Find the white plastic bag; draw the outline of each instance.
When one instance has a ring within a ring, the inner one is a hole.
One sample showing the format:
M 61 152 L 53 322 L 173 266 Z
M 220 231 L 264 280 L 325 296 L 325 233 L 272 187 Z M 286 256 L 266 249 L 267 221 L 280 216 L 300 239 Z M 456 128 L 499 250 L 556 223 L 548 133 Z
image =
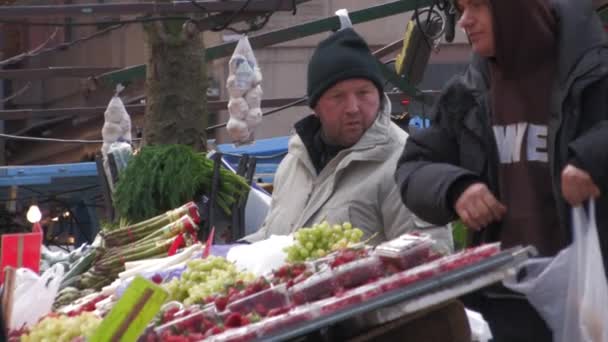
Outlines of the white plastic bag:
M 573 243 L 553 258 L 543 258 L 530 260 L 524 266 L 526 273 L 523 279 L 507 278 L 504 283 L 508 288 L 525 294 L 530 302 L 537 310 L 553 331 L 554 341 L 559 342 L 608 342 L 608 284 L 606 280 L 605 268 L 599 247 L 599 242 L 595 217 L 595 204 L 592 200 L 589 205 L 589 214 L 581 207 L 573 209 L 572 215 L 573 223 Z
M 589 205 L 589 211 L 588 216 L 583 208 L 576 208 L 573 212 L 574 240 L 573 247 L 575 251 L 571 257 L 574 261 L 571 265 L 569 276 L 568 291 L 566 299 L 566 307 L 563 325 L 563 337 L 560 341 L 608 342 L 608 284 L 599 244 L 595 214 L 595 204 L 592 200 Z
M 472 341 L 479 342 L 487 342 L 491 340 L 493 336 L 490 329 L 488 324 L 480 313 L 467 309 L 465 309 L 470 328 L 471 329 Z
M 34 272 L 25 268 L 21 268 L 16 271 L 16 276 L 12 315 L 10 320 L 9 329 L 16 330 L 24 326 L 29 327 L 37 323 L 39 319 L 51 312 L 52 305 L 57 294 L 65 270 L 61 264 L 56 264 L 39 276 Z
M 286 236 L 271 235 L 269 239 L 264 240 L 250 244 L 236 246 L 230 249 L 227 255 L 228 260 L 235 263 L 238 268 L 252 273 L 258 276 L 263 275 L 269 271 L 280 267 L 285 263 L 286 255 L 283 249 L 294 244 L 292 235 Z
M 226 84 L 227 89 L 230 97 L 228 107 L 230 118 L 227 126 L 227 130 L 234 143 L 238 145 L 252 142 L 254 138 L 254 132 L 256 128 L 260 123 L 262 118 L 261 103 L 263 92 L 260 84 L 262 80 L 262 75 L 250 44 L 246 36 L 239 40 L 234 52 L 229 61 L 229 75 Z

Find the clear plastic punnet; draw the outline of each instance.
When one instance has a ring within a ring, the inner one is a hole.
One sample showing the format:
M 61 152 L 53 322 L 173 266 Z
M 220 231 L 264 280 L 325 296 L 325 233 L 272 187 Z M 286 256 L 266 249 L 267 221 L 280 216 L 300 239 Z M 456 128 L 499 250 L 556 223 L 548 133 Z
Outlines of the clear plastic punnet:
M 291 287 L 289 291 L 291 299 L 294 304 L 299 305 L 312 302 L 332 296 L 337 289 L 339 285 L 336 279 L 335 274 L 331 269 L 327 269 L 314 275 L 302 282 Z
M 338 286 L 345 288 L 351 288 L 359 286 L 382 276 L 384 272 L 383 262 L 375 256 L 365 258 L 350 262 L 333 269 Z
M 348 308 L 353 307 L 375 297 L 379 296 L 382 292 L 378 283 L 375 282 L 365 285 L 337 294 L 333 297 L 325 299 L 316 303 L 320 308 L 322 315 L 329 315 Z
M 208 339 L 203 340 L 205 341 L 220 342 L 245 342 L 254 340 L 257 338 L 257 334 L 256 330 L 254 326 L 244 326 L 246 327 L 235 328 L 227 330 L 224 332 L 217 335 L 212 336 Z
M 254 312 L 262 316 L 266 316 L 270 310 L 288 307 L 292 304 L 291 303 L 287 289 L 286 284 L 281 284 L 233 302 L 232 302 L 226 307 L 229 312 L 237 312 L 242 314 L 246 314 Z
M 445 272 L 461 268 L 475 263 L 499 253 L 501 249 L 500 243 L 492 243 L 470 248 L 455 254 L 447 256 L 436 261 L 438 262 L 441 272 Z
M 266 319 L 254 325 L 258 335 L 258 338 L 265 337 L 306 321 L 312 320 L 321 317 L 321 307 L 315 303 L 299 306 L 287 312 L 277 316 Z
M 434 263 L 426 264 L 398 273 L 386 278 L 379 280 L 377 284 L 383 293 L 390 292 L 394 290 L 406 287 L 412 284 L 432 277 L 440 273 L 438 264 Z
M 406 234 L 398 238 L 384 243 L 378 246 L 374 253 L 387 263 L 391 263 L 401 270 L 406 270 L 433 260 L 441 256 L 433 250 L 435 241 L 426 235 L 420 236 Z
M 219 322 L 219 318 L 214 307 L 210 307 L 203 310 L 197 308 L 193 308 L 191 313 L 183 316 L 178 312 L 176 315 L 178 318 L 157 327 L 154 330 L 158 336 L 162 336 L 164 331 L 170 330 L 174 332 L 176 331 L 182 333 L 203 333 L 212 326 Z

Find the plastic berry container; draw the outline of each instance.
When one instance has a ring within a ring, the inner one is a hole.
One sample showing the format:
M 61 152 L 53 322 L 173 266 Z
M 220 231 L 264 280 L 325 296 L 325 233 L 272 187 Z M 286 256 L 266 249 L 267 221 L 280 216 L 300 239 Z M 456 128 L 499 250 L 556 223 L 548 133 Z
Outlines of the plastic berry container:
M 255 312 L 262 316 L 266 316 L 269 311 L 273 309 L 277 309 L 290 306 L 291 304 L 286 284 L 281 284 L 246 297 L 230 303 L 226 308 L 229 312 L 237 312 L 243 314 L 247 314 L 253 312 Z
M 158 336 L 162 336 L 164 331 L 169 330 L 173 332 L 178 332 L 180 335 L 186 333 L 192 334 L 193 333 L 205 333 L 210 328 L 216 325 L 220 320 L 214 307 L 203 310 L 196 308 L 190 313 L 183 316 L 179 315 L 176 319 L 155 328 L 154 331 Z
M 330 268 L 313 275 L 304 281 L 295 285 L 290 288 L 289 293 L 292 302 L 296 305 L 300 305 L 313 302 L 333 295 L 334 291 L 338 288 L 338 284 L 336 280 L 335 274 Z
M 382 293 L 390 292 L 394 290 L 404 288 L 413 284 L 435 276 L 440 273 L 439 265 L 436 263 L 429 263 L 431 264 L 426 264 L 404 271 L 395 274 L 389 277 L 382 279 L 377 283 Z
M 347 289 L 359 286 L 382 276 L 384 272 L 384 268 L 381 259 L 375 256 L 365 258 L 350 262 L 333 269 L 338 286 Z
M 427 236 L 422 236 L 408 235 L 406 234 L 396 239 L 389 241 L 378 246 L 375 251 L 375 255 L 379 256 L 384 262 L 394 264 L 399 270 L 406 270 L 428 262 L 437 258 L 437 254 L 433 250 L 434 241 Z
M 318 318 L 322 315 L 320 306 L 315 303 L 312 304 L 307 304 L 299 306 L 287 312 L 280 315 L 268 318 L 256 324 L 251 328 L 257 331 L 258 339 L 292 327 L 304 322 Z
M 438 260 L 440 271 L 446 272 L 465 267 L 490 257 L 500 252 L 500 243 L 493 243 L 475 247 L 473 247 Z
M 221 342 L 244 342 L 256 340 L 258 336 L 257 332 L 253 326 L 244 326 L 246 327 L 235 328 L 227 330 L 224 332 L 214 336 L 204 341 Z

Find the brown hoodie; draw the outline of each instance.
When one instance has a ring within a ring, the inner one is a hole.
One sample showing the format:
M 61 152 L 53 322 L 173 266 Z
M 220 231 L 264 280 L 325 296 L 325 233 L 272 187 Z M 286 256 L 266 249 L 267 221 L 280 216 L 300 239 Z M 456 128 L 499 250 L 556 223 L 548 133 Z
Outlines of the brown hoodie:
M 553 83 L 556 76 L 557 36 L 556 21 L 546 0 L 491 0 L 495 38 L 495 56 L 491 60 L 491 86 L 492 126 L 498 149 L 500 163 L 498 168 L 500 199 L 509 208 L 501 224 L 500 237 L 504 247 L 520 244 L 533 244 L 542 255 L 555 255 L 567 242 L 565 227 L 560 227 L 552 188 L 547 146 L 550 99 Z

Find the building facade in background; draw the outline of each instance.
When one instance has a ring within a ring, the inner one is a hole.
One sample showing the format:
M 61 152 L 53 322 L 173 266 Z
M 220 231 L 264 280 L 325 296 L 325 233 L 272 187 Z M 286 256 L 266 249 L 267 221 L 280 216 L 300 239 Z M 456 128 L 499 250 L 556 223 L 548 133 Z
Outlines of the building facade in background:
M 130 24 L 65 49 L 26 59 L 9 67 L 22 69 L 71 66 L 117 69 L 145 63 L 144 35 L 140 24 Z M 4 98 L 21 89 L 27 90 L 5 104 L 7 109 L 38 109 L 106 106 L 114 91 L 101 87 L 94 81 L 95 73 L 88 76 L 3 80 Z M 282 98 L 297 98 L 305 95 L 307 63 L 317 43 L 330 33 L 325 33 L 259 49 L 254 51 L 264 76 L 263 85 L 265 99 Z M 49 119 L 5 121 L 4 132 L 12 134 L 73 139 L 100 139 L 103 122 L 103 109 L 97 116 L 60 116 Z M 47 143 L 8 141 L 5 148 L 6 160 L 9 165 L 73 162 L 90 159 L 99 149 L 98 145 Z M 17 52 L 35 49 L 51 37 L 47 47 L 83 38 L 108 27 L 62 27 L 58 28 L 22 26 L 11 27 L 12 37 L 2 36 L 4 59 Z M 366 0 L 314 0 L 300 5 L 295 16 L 288 12 L 276 12 L 261 32 L 267 32 L 330 16 L 338 9 L 346 7 L 350 12 L 389 2 Z M 458 32 L 454 43 L 441 45 L 437 53 L 432 55 L 430 64 L 420 87 L 425 90 L 439 89 L 447 79 L 464 68 L 469 56 L 469 47 L 463 34 Z M 374 51 L 402 38 L 410 14 L 400 14 L 391 17 L 355 25 L 355 29 L 367 40 Z M 266 118 L 256 131 L 256 139 L 290 134 L 293 123 L 312 112 L 305 105 L 284 110 Z M 211 89 L 208 93 L 211 100 L 228 99 L 224 85 L 227 76 L 227 57 L 208 63 Z M 140 103 L 144 92 L 144 80 L 133 80 L 121 95 L 126 104 Z M 240 38 L 229 31 L 204 33 L 205 45 L 209 47 Z M 141 131 L 143 124 L 143 112 L 131 112 L 134 135 Z M 208 135 L 219 143 L 231 142 L 225 131 L 222 127 Z M 229 117 L 224 110 L 211 115 L 210 124 L 226 122 Z M 128 16 L 97 17 L 97 20 L 126 19 L 133 18 Z M 92 1 L 88 0 L 70 3 L 86 3 Z M 83 19 L 75 18 L 66 21 Z M 60 19 L 47 18 L 56 21 Z

